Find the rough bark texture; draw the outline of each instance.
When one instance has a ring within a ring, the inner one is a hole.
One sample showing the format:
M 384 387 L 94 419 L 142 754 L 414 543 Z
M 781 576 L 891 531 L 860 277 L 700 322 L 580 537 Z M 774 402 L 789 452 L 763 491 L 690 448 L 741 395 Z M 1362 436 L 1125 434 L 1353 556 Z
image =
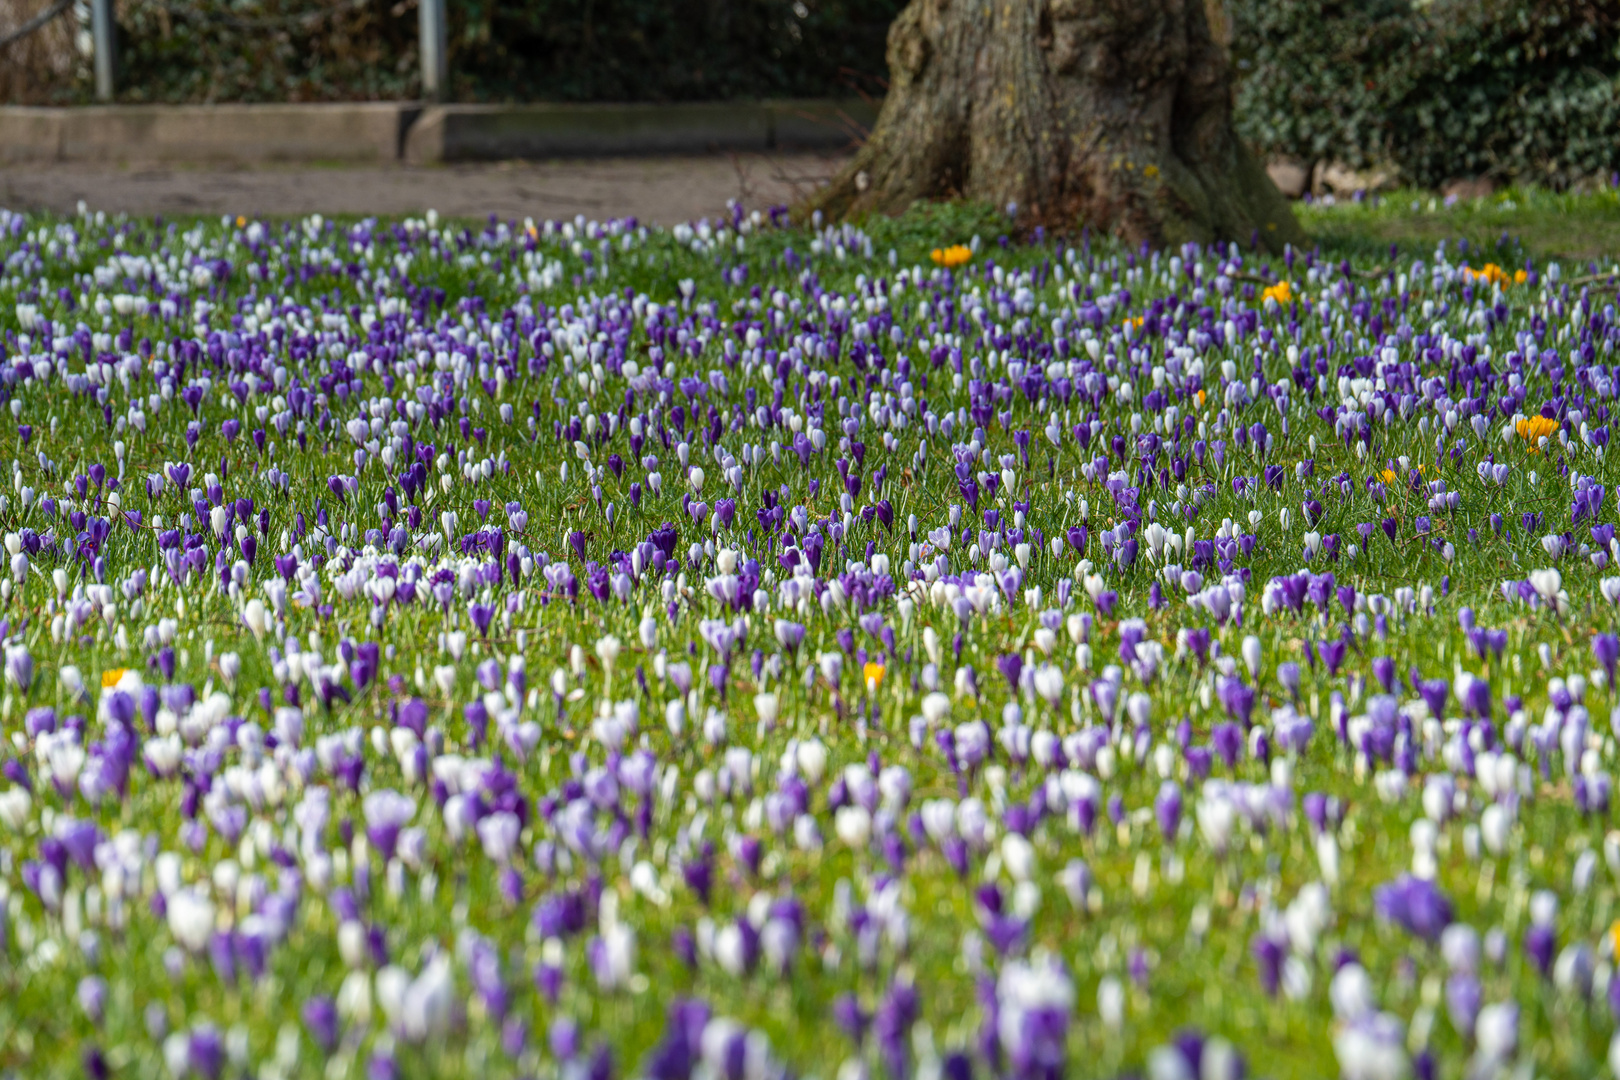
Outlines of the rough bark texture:
M 891 86 L 874 131 L 843 173 L 806 204 L 834 217 L 903 210 L 916 199 L 961 196 L 1019 207 L 1019 219 L 1059 226 L 1083 224 L 1156 245 L 1258 238 L 1270 250 L 1305 240 L 1285 200 L 1234 131 L 1227 55 L 1212 35 L 1203 0 L 912 0 L 890 29 L 887 52 Z

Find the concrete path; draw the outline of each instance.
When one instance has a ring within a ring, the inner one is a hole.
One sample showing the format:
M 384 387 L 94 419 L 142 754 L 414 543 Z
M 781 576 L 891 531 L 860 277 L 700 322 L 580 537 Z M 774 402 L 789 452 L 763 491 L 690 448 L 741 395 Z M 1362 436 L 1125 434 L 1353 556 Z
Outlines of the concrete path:
M 549 219 L 627 217 L 665 225 L 723 213 L 728 199 L 739 199 L 750 209 L 790 203 L 831 177 L 846 159 L 842 154 L 781 153 L 652 158 L 594 159 L 437 166 L 194 168 L 159 166 L 108 167 L 59 165 L 0 168 L 0 206 L 15 210 L 74 211 L 81 200 L 94 210 L 148 214 L 228 214 L 289 216 L 309 214 L 397 214 L 434 210 L 450 216 Z

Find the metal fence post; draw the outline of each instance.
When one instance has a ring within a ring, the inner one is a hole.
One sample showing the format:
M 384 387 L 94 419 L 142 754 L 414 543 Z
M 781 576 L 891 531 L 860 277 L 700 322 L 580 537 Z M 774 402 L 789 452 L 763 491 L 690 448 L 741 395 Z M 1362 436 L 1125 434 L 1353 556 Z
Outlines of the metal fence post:
M 95 88 L 96 96 L 99 101 L 112 101 L 115 90 L 116 44 L 113 0 L 90 0 Z
M 423 99 L 442 102 L 448 94 L 447 32 L 445 0 L 419 0 L 419 45 Z

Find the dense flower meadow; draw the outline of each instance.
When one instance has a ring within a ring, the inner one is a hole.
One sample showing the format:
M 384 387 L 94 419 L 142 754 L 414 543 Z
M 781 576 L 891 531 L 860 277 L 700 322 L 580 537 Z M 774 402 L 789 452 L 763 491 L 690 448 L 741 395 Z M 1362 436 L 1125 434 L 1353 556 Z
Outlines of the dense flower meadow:
M 1153 252 L 1070 238 L 907 234 L 892 223 L 805 228 L 738 208 L 728 218 L 657 231 L 632 222 L 210 221 L 0 215 L 5 577 L 0 583 L 0 1068 L 31 1076 L 239 1077 L 1059 1078 L 1596 1076 L 1618 1067 L 1620 831 L 1613 831 L 1620 500 L 1606 455 L 1618 385 L 1613 267 L 1563 266 L 1452 244 L 1371 264 L 1226 246 Z

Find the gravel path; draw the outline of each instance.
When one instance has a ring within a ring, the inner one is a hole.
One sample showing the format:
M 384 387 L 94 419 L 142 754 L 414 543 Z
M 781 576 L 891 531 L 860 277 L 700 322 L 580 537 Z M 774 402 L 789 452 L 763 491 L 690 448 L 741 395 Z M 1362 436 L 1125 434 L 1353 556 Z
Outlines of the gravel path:
M 254 169 L 59 166 L 0 169 L 0 207 L 72 212 L 81 200 L 91 208 L 111 212 L 183 214 L 187 213 L 271 215 L 405 213 L 434 209 L 445 215 L 550 218 L 632 216 L 649 223 L 670 224 L 724 212 L 728 199 L 740 199 L 752 209 L 789 202 L 832 176 L 845 159 L 835 153 L 573 160 L 428 167 L 322 168 L 272 166 Z

